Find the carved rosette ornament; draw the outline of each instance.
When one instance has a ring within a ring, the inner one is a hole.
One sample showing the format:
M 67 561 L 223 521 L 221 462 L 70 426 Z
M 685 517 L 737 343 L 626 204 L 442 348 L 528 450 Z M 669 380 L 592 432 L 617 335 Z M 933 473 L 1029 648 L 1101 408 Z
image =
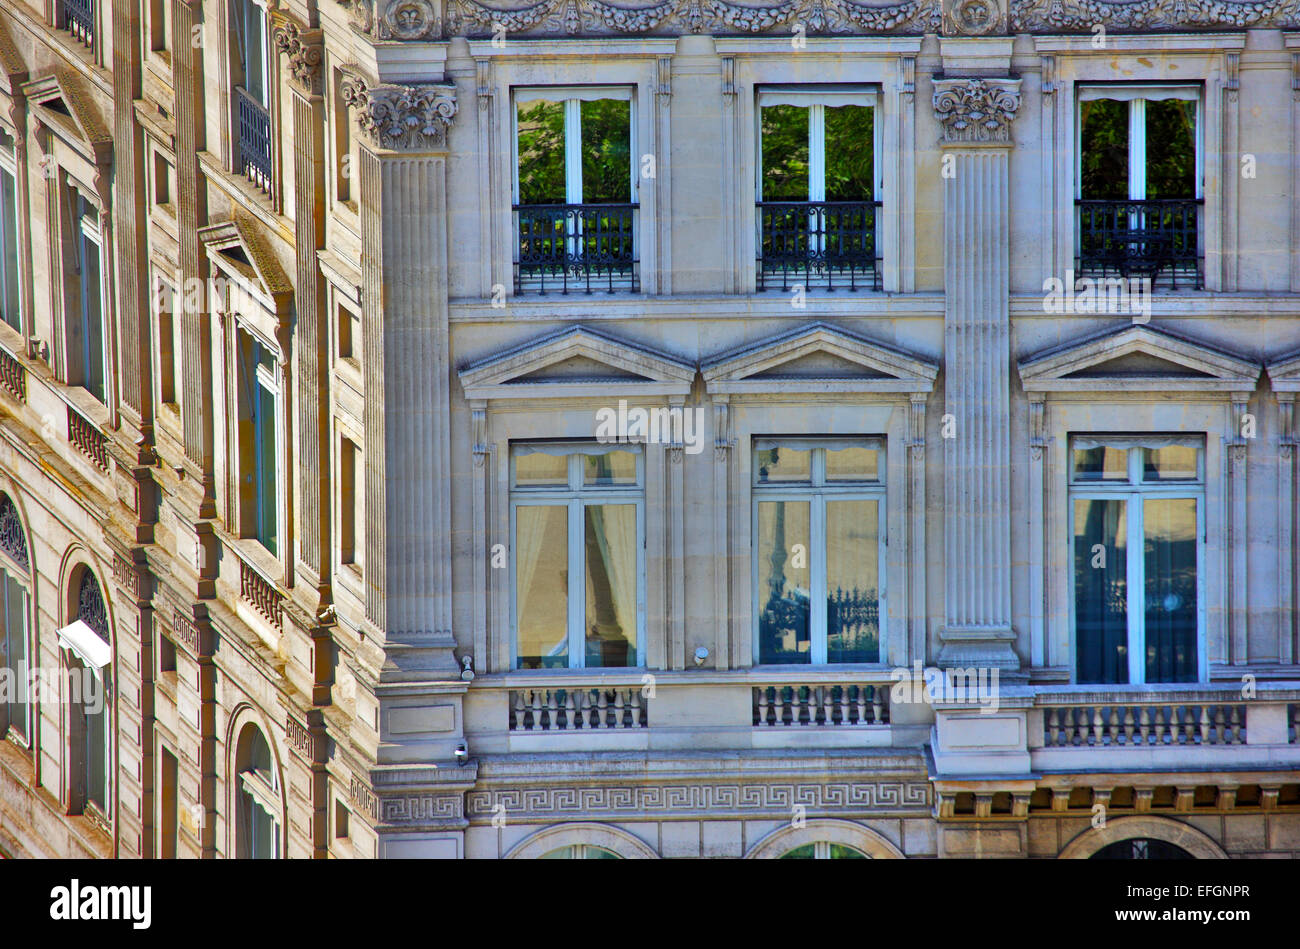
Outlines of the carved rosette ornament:
M 1020 80 L 990 80 L 972 78 L 934 80 L 933 107 L 943 130 L 943 144 L 982 143 L 1010 144 L 1011 123 L 1020 105 Z
M 278 51 L 287 56 L 291 76 L 296 86 L 309 96 L 320 96 L 322 91 L 323 31 L 319 29 L 304 29 L 293 19 L 280 12 L 273 12 L 273 38 Z
M 948 0 L 945 4 L 944 30 L 947 35 L 960 36 L 983 36 L 1004 33 L 1006 16 L 1002 3 L 997 0 Z
M 406 85 L 371 83 L 357 75 L 346 75 L 341 86 L 342 100 L 348 107 L 355 110 L 360 131 L 373 146 L 390 150 L 413 151 L 445 148 L 446 133 L 457 111 L 456 90 L 453 84 Z

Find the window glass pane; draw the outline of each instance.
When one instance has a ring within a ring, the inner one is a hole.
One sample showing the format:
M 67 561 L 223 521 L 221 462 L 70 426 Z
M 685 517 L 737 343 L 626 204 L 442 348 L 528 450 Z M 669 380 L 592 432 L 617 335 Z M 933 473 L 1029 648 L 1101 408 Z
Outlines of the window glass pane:
M 565 140 L 564 104 L 559 101 L 534 100 L 517 106 L 519 204 L 526 205 L 566 203 Z
M 1197 500 L 1188 498 L 1149 498 L 1144 500 L 1145 614 L 1146 682 L 1193 682 L 1197 680 Z
M 853 848 L 845 845 L 832 843 L 828 845 L 830 859 L 866 859 L 865 855 Z
M 542 452 L 516 453 L 515 458 L 515 482 L 517 486 L 568 486 L 568 456 L 547 454 Z
M 1144 449 L 1144 467 L 1143 480 L 1148 482 L 1171 481 L 1194 481 L 1198 479 L 1198 465 L 1199 449 L 1195 446 L 1174 445 L 1153 449 Z
M 879 608 L 878 589 L 879 567 L 878 501 L 872 500 L 847 500 L 826 502 L 827 640 L 827 661 L 833 663 L 858 663 L 879 661 Z
M 637 662 L 637 516 L 635 504 L 590 505 L 585 508 L 586 605 L 585 618 L 586 665 L 590 667 L 635 666 Z
M 19 305 L 18 260 L 18 233 L 16 220 L 17 204 L 15 179 L 7 170 L 0 170 L 0 254 L 3 258 L 0 262 L 0 308 L 4 321 L 17 330 L 21 329 Z
M 1183 100 L 1166 99 L 1145 102 L 1146 117 L 1147 199 L 1194 198 L 1196 189 L 1195 127 L 1197 103 Z
M 756 451 L 755 463 L 757 471 L 757 479 L 759 484 L 790 482 L 811 482 L 812 449 L 795 449 L 784 447 Z
M 272 859 L 276 856 L 277 836 L 276 823 L 271 815 L 254 799 L 250 797 L 252 824 L 252 851 L 251 856 L 255 859 Z
M 276 439 L 274 405 L 274 396 L 259 384 L 257 388 L 258 405 L 255 411 L 255 421 L 257 428 L 257 468 L 258 506 L 258 539 L 274 555 L 277 551 L 277 504 Z
M 618 855 L 602 848 L 588 845 L 583 848 L 583 859 L 620 859 Z
M 632 103 L 628 100 L 604 99 L 580 102 L 583 193 L 583 203 L 628 203 L 631 199 L 630 112 Z
M 1075 499 L 1074 504 L 1074 560 L 1077 675 L 1080 683 L 1128 683 L 1127 582 L 1127 501 L 1118 499 Z
M 562 668 L 567 666 L 568 536 L 568 511 L 566 506 L 543 506 L 521 505 L 516 508 L 516 535 L 515 540 L 518 661 L 520 668 Z
M 760 108 L 762 164 L 762 197 L 764 201 L 807 201 L 809 197 L 809 108 L 791 105 L 773 105 Z
M 4 666 L 10 669 L 14 678 L 8 710 L 9 725 L 25 738 L 27 737 L 25 695 L 27 676 L 26 647 L 26 592 L 15 578 L 0 571 L 0 581 L 6 582 L 7 590 L 5 615 Z
M 584 484 L 590 486 L 635 485 L 637 481 L 636 462 L 636 455 L 630 452 L 616 451 L 600 455 L 592 455 L 584 456 Z
M 85 707 L 86 773 L 86 791 L 88 800 L 102 812 L 106 812 L 106 782 L 107 776 L 105 759 L 106 749 L 105 714 L 104 705 L 107 699 L 103 686 L 97 682 L 92 688 L 97 691 L 86 695 L 87 701 L 93 696 L 96 700 L 97 711 L 91 711 L 92 703 L 88 701 Z M 88 682 L 88 678 L 82 681 Z
M 1104 99 L 1080 102 L 1081 186 L 1080 196 L 1085 199 L 1127 199 L 1129 192 L 1128 167 L 1128 103 Z
M 875 449 L 858 446 L 849 446 L 838 450 L 826 449 L 826 481 L 831 482 L 854 481 L 879 481 L 878 462 L 880 453 Z
M 106 402 L 104 366 L 104 345 L 101 302 L 99 245 L 82 236 L 82 276 L 81 287 L 83 312 L 85 320 L 84 331 L 85 387 L 102 403 Z
M 809 618 L 810 596 L 810 507 L 808 502 L 772 501 L 758 504 L 758 531 L 757 544 L 759 619 L 759 663 L 805 663 L 811 660 Z
M 249 0 L 245 0 L 245 53 L 244 57 L 245 87 L 252 97 L 261 103 L 266 104 L 265 83 L 263 72 L 263 52 L 264 44 L 262 32 L 263 28 L 261 12 L 257 5 Z
M 874 193 L 874 110 L 867 106 L 825 107 L 825 193 L 827 201 L 871 201 Z
M 1127 449 L 1106 446 L 1102 447 L 1074 450 L 1074 480 L 1081 482 L 1118 481 L 1125 482 L 1129 480 L 1127 465 Z

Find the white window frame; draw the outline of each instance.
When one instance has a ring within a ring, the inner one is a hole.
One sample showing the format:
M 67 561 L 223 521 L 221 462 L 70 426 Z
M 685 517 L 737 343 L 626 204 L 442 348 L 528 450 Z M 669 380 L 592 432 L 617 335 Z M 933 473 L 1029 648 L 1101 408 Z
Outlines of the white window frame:
M 808 663 L 765 664 L 771 667 L 797 666 L 802 665 L 835 667 L 860 665 L 855 663 L 832 663 L 828 662 L 826 530 L 825 506 L 828 499 L 838 501 L 873 500 L 877 502 L 878 656 L 874 665 L 887 662 L 886 630 L 888 614 L 887 599 L 888 560 L 887 555 L 888 522 L 887 517 L 887 436 L 855 436 L 849 439 L 825 438 L 825 445 L 814 445 L 809 482 L 760 483 L 756 458 L 758 441 L 782 440 L 778 437 L 757 436 L 751 440 L 751 532 L 754 554 L 751 558 L 751 587 L 754 599 L 752 619 L 753 660 L 755 666 L 763 666 L 760 634 L 762 593 L 760 585 L 762 567 L 758 556 L 760 503 L 774 501 L 808 502 L 810 507 L 808 556 L 810 585 L 809 622 L 810 646 Z M 859 441 L 878 452 L 877 481 L 827 482 L 825 475 L 826 447 L 844 440 Z M 818 440 L 791 437 L 788 441 L 813 443 Z
M 1128 480 L 1076 482 L 1075 477 L 1075 434 L 1071 433 L 1067 446 L 1067 527 L 1070 549 L 1069 584 L 1070 660 L 1072 681 L 1078 683 L 1078 646 L 1075 555 L 1075 500 L 1123 500 L 1126 504 L 1126 557 L 1128 683 L 1079 683 L 1099 687 L 1110 685 L 1188 685 L 1192 683 L 1147 683 L 1146 676 L 1145 609 L 1134 609 L 1134 601 L 1145 598 L 1144 517 L 1144 499 L 1155 498 L 1195 500 L 1197 507 L 1197 607 L 1197 683 L 1208 682 L 1207 639 L 1205 601 L 1208 578 L 1206 574 L 1206 449 L 1203 439 L 1197 447 L 1197 479 L 1193 481 L 1143 482 L 1142 477 L 1143 465 L 1142 436 L 1118 435 L 1113 438 L 1115 447 L 1127 448 Z M 1197 436 L 1179 433 L 1170 437 L 1189 440 Z
M 840 86 L 809 87 L 805 86 L 764 86 L 759 89 L 755 112 L 755 154 L 756 201 L 763 202 L 763 153 L 762 110 L 770 105 L 786 104 L 809 109 L 809 194 L 806 200 L 813 202 L 825 202 L 825 175 L 826 145 L 824 123 L 826 108 L 847 105 L 865 106 L 873 109 L 873 192 L 869 201 L 881 200 L 883 188 L 883 170 L 880 158 L 883 131 L 880 112 L 880 95 L 875 89 L 868 87 Z
M 1178 98 L 1184 101 L 1192 101 L 1187 95 L 1140 97 L 1141 92 L 1157 93 L 1163 90 L 1193 91 L 1197 105 L 1194 141 L 1195 165 L 1194 199 L 1204 199 L 1204 179 L 1205 95 L 1201 86 L 1187 83 L 1150 83 L 1115 85 L 1083 83 L 1076 86 L 1075 155 L 1074 189 L 1076 199 L 1082 199 L 1083 128 L 1082 105 L 1084 101 L 1117 97 L 1129 104 L 1128 161 L 1128 200 L 1146 200 L 1146 102 L 1167 98 Z M 1111 96 L 1096 94 L 1100 92 L 1110 92 Z
M 566 486 L 516 486 L 516 446 L 524 447 L 528 443 L 515 443 L 511 448 L 509 463 L 510 521 L 509 587 L 510 591 L 510 666 L 511 670 L 543 673 L 556 670 L 520 670 L 518 651 L 518 601 L 516 557 L 517 509 L 522 506 L 568 507 L 568 519 L 567 668 L 586 668 L 586 640 L 585 636 L 586 580 L 584 508 L 589 505 L 635 504 L 637 521 L 636 666 L 594 666 L 604 671 L 645 668 L 646 662 L 646 576 L 645 453 L 643 445 L 610 445 L 612 449 L 635 451 L 637 480 L 635 485 L 601 486 L 583 486 L 583 445 L 573 443 L 574 452 L 568 455 L 568 482 Z

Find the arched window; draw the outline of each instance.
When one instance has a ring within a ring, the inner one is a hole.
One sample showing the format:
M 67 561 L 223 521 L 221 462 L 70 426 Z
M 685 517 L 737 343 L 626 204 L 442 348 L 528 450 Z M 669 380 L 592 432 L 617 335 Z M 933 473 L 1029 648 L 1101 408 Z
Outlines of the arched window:
M 29 642 L 29 594 L 30 560 L 24 532 L 16 507 L 8 495 L 0 494 L 0 613 L 0 740 L 11 731 L 26 745 L 30 737 L 31 729 L 28 689 L 30 657 Z
M 81 761 L 82 803 L 91 805 L 106 817 L 109 809 L 111 770 L 109 766 L 111 733 L 108 724 L 109 690 L 108 668 L 111 660 L 111 641 L 107 611 L 99 583 L 90 569 L 84 568 L 78 584 L 76 619 L 99 639 L 99 643 L 77 641 L 78 633 L 67 633 L 65 640 L 71 647 L 70 670 L 80 670 L 80 681 L 73 683 L 72 697 L 77 700 L 79 714 L 72 738 Z
M 258 727 L 250 722 L 241 729 L 236 751 L 236 854 L 237 858 L 274 859 L 281 857 L 280 828 L 280 784 L 269 744 Z
M 818 841 L 797 847 L 782 855 L 781 859 L 867 859 L 866 855 L 854 848 L 842 844 Z
M 548 852 L 541 855 L 540 859 L 622 859 L 619 855 L 609 850 L 596 846 L 579 844 L 560 848 Z
M 1135 860 L 1158 859 L 1194 859 L 1190 853 L 1178 846 L 1163 840 L 1152 838 L 1130 838 L 1112 843 L 1102 848 L 1092 855 L 1091 859 Z

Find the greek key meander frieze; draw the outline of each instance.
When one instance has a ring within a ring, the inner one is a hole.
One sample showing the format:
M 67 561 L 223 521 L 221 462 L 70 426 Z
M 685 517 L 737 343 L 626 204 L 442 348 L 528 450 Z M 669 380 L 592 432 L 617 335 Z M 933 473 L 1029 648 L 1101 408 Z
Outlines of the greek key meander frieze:
M 442 149 L 446 144 L 446 132 L 457 112 L 455 84 L 439 84 L 405 85 L 374 83 L 349 72 L 341 84 L 342 101 L 356 113 L 357 125 L 364 137 L 374 146 L 387 149 L 414 151 L 429 148 Z
M 728 0 L 672 0 L 625 4 L 594 0 L 539 0 L 535 2 L 491 3 L 480 0 L 448 0 L 445 24 L 431 0 L 341 0 L 349 9 L 353 26 L 378 40 L 428 40 L 455 35 L 526 34 L 536 36 L 709 33 L 718 35 L 792 32 L 797 26 L 808 34 L 943 34 L 972 36 L 1025 32 L 1090 32 L 1097 23 L 1112 31 L 1271 28 L 1288 28 L 1300 24 L 1300 0 L 1259 0 L 1250 3 L 1227 0 L 1137 0 L 1133 3 L 1098 0 L 909 0 L 897 3 L 861 3 L 854 0 L 782 0 L 776 3 L 741 3 Z
M 471 819 L 490 820 L 500 804 L 506 813 L 515 817 L 669 815 L 689 813 L 714 814 L 729 812 L 788 814 L 794 805 L 802 805 L 811 811 L 842 812 L 918 809 L 930 807 L 930 784 L 917 782 L 876 782 L 868 783 L 638 786 L 527 788 L 473 791 L 467 794 L 467 816 Z
M 380 812 L 382 821 L 388 823 L 403 823 L 450 820 L 460 820 L 462 816 L 462 799 L 460 794 L 448 794 L 444 795 L 420 795 L 380 799 Z

